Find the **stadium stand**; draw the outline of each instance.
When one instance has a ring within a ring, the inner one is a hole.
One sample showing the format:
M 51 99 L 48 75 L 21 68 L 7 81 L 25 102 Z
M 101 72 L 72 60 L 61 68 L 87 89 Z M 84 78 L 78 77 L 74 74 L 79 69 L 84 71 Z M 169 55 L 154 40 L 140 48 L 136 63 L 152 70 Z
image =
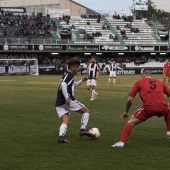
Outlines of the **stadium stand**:
M 56 31 L 57 28 L 53 19 L 42 15 L 42 13 L 38 13 L 36 16 L 34 13 L 31 15 L 19 15 L 21 14 L 15 15 L 11 12 L 7 12 L 0 15 L 0 36 L 1 40 L 0 43 L 13 44 L 42 44 L 46 43 L 51 44 L 56 43 L 56 41 L 51 34 L 52 31 Z
M 155 29 L 151 28 L 147 23 L 145 18 L 139 19 L 134 19 L 130 21 L 122 19 L 123 17 L 119 19 L 112 18 L 108 19 L 103 19 L 99 21 L 97 20 L 99 19 L 91 19 L 74 16 L 72 16 L 68 24 L 68 22 L 61 20 L 56 22 L 60 22 L 61 27 L 67 28 L 71 28 L 74 35 L 74 43 L 80 44 L 85 43 L 89 43 L 89 44 L 93 43 L 98 44 L 114 44 L 118 45 L 118 44 L 122 45 L 127 44 L 166 44 L 165 42 L 161 42 L 160 38 L 155 34 Z M 101 36 L 94 37 L 92 34 L 97 32 L 101 32 Z M 109 37 L 110 35 L 115 36 L 115 34 L 118 38 L 117 41 Z M 122 31 L 125 31 L 126 35 L 122 34 L 121 30 Z M 90 35 L 88 39 L 85 35 L 87 35 L 86 34 Z

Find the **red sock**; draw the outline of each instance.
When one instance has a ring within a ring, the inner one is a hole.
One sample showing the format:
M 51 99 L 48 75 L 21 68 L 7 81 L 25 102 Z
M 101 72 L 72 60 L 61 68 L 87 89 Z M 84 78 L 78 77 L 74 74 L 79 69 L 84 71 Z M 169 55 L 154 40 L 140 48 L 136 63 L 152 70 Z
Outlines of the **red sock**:
M 133 127 L 131 124 L 127 123 L 124 127 L 122 131 L 120 141 L 124 143 L 125 143 L 127 139 L 130 135 Z
M 167 78 L 164 78 L 164 84 L 166 79 Z
M 167 131 L 170 131 L 170 110 L 168 113 L 164 118 L 166 123 Z
M 168 83 L 170 83 L 170 78 L 168 76 Z

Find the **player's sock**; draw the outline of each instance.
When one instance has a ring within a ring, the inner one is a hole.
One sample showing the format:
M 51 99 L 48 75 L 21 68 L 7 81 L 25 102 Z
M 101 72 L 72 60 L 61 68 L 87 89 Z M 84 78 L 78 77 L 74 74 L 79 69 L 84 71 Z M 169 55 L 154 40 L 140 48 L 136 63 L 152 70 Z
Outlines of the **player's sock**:
M 127 123 L 124 127 L 121 134 L 120 142 L 121 142 L 125 143 L 127 139 L 130 135 L 133 127 L 131 124 Z
M 167 78 L 164 78 L 163 82 L 164 80 L 164 84 L 166 79 Z
M 111 78 L 108 79 L 108 84 L 110 84 L 111 80 Z
M 115 84 L 116 80 L 117 79 L 113 78 L 113 84 Z
M 96 89 L 93 90 L 94 94 L 95 95 L 98 93 L 94 90 Z
M 166 123 L 167 131 L 168 132 L 169 131 L 170 133 L 170 110 L 167 115 L 167 116 L 164 117 Z
M 86 113 L 83 113 L 81 120 L 81 125 L 80 129 L 86 129 L 86 127 L 88 123 L 89 117 L 89 113 L 85 112 Z
M 67 125 L 64 123 L 62 123 L 59 130 L 59 136 L 65 136 L 67 129 Z
M 92 99 L 94 99 L 95 95 L 96 91 L 95 93 L 95 90 L 92 90 Z

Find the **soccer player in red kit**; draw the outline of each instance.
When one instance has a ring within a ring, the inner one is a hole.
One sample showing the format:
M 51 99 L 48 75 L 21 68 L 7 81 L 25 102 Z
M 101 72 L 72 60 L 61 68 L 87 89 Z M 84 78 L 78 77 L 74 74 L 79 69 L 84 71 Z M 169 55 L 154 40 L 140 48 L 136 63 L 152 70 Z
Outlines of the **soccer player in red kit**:
M 166 94 L 169 98 L 170 94 L 170 89 L 162 82 L 156 79 L 152 78 L 152 73 L 149 69 L 144 69 L 142 73 L 142 79 L 136 82 L 130 91 L 129 94 L 128 100 L 126 105 L 126 109 L 122 116 L 122 121 L 125 121 L 128 117 L 128 113 L 134 99 L 137 93 L 139 93 L 140 97 L 143 102 L 142 106 L 137 110 L 133 114 L 130 119 L 124 127 L 121 134 L 120 141 L 111 146 L 112 147 L 119 148 L 123 148 L 126 141 L 128 137 L 129 137 L 134 126 L 140 123 L 145 121 L 151 117 L 153 116 L 157 116 L 159 117 L 164 116 L 165 124 L 166 122 L 167 132 L 167 138 L 170 138 L 170 108 L 169 104 L 165 101 L 164 94 Z
M 166 77 L 168 77 L 168 85 L 170 82 L 170 63 L 168 59 L 167 58 L 163 68 L 164 82 L 165 83 L 166 81 Z

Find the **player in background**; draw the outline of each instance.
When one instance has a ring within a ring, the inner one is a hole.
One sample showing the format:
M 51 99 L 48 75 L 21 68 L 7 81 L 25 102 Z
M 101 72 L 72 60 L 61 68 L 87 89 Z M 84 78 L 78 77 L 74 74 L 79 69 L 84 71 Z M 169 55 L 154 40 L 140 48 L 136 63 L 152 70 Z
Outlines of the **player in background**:
M 121 69 L 122 71 L 122 68 L 118 67 L 115 60 L 112 60 L 112 61 L 109 67 L 109 73 L 110 71 L 108 83 L 109 85 L 111 82 L 112 77 L 113 79 L 113 84 L 117 83 L 116 82 L 116 73 L 117 69 Z
M 86 70 L 88 73 L 87 88 L 91 93 L 91 97 L 90 101 L 93 101 L 96 97 L 98 94 L 95 90 L 95 88 L 97 84 L 97 80 L 100 73 L 100 68 L 98 64 L 96 64 L 96 57 L 94 56 L 91 57 L 91 62 L 88 66 L 87 70 Z
M 123 148 L 126 141 L 128 137 L 129 137 L 134 126 L 140 123 L 145 121 L 151 117 L 153 116 L 157 116 L 159 117 L 164 116 L 165 124 L 166 122 L 167 132 L 167 138 L 170 138 L 170 107 L 168 103 L 166 101 L 164 97 L 164 92 L 169 98 L 170 94 L 170 89 L 162 82 L 156 79 L 152 78 L 152 73 L 149 69 L 144 69 L 142 73 L 142 79 L 136 82 L 135 83 L 131 90 L 130 89 L 128 100 L 126 105 L 126 109 L 122 116 L 122 121 L 125 121 L 128 117 L 128 113 L 130 108 L 137 93 L 139 93 L 140 97 L 143 102 L 142 106 L 137 110 L 133 114 L 130 119 L 124 127 L 121 134 L 120 141 L 110 147 Z
M 81 61 L 77 60 L 73 59 L 68 62 L 68 71 L 65 72 L 60 81 L 60 82 L 57 93 L 56 104 L 55 103 L 57 113 L 60 119 L 61 117 L 62 123 L 59 129 L 59 133 L 58 142 L 61 143 L 69 143 L 71 142 L 66 139 L 65 140 L 65 136 L 70 117 L 70 111 L 74 111 L 79 113 L 82 114 L 80 131 L 79 134 L 80 136 L 84 136 L 85 135 L 89 137 L 92 137 L 93 135 L 89 133 L 86 129 L 87 123 L 88 125 L 89 115 L 89 111 L 87 107 L 86 107 L 81 103 L 75 99 L 74 94 L 74 88 L 80 85 L 87 80 L 87 77 L 85 77 L 77 82 L 74 81 L 74 75 L 77 74 L 79 68 L 80 62 Z
M 170 64 L 169 59 L 166 59 L 166 61 L 163 68 L 164 82 L 165 84 L 166 82 L 166 77 L 168 77 L 168 85 L 170 82 Z

